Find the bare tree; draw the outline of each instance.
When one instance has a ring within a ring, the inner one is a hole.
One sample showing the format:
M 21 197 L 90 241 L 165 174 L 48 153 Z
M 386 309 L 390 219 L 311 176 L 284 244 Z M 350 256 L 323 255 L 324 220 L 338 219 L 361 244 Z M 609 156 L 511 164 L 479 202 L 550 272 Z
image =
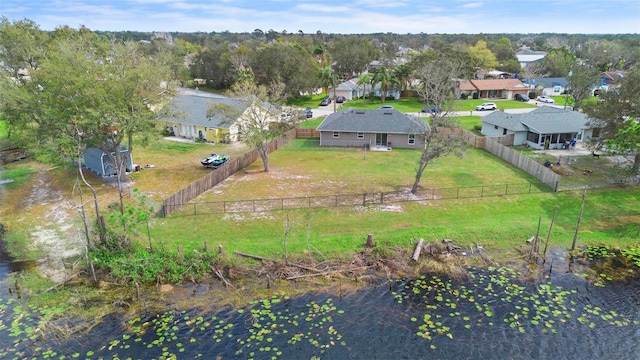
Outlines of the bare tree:
M 528 64 L 523 68 L 523 72 L 522 77 L 527 80 L 531 80 L 543 77 L 547 75 L 546 67 L 540 62 L 534 62 Z
M 461 157 L 465 148 L 464 140 L 460 135 L 459 128 L 455 117 L 450 116 L 456 102 L 460 97 L 460 89 L 458 79 L 464 76 L 464 64 L 458 61 L 434 57 L 429 61 L 424 62 L 414 70 L 415 78 L 421 82 L 415 89 L 416 93 L 424 100 L 426 109 L 431 115 L 430 130 L 421 135 L 424 145 L 416 173 L 415 180 L 411 192 L 416 195 L 424 171 L 428 165 L 437 159 L 452 154 Z
M 263 162 L 265 172 L 269 171 L 268 155 L 269 151 L 269 141 L 282 135 L 292 128 L 299 119 L 299 116 L 282 116 L 282 104 L 285 100 L 284 83 L 273 83 L 268 87 L 256 84 L 250 81 L 243 81 L 233 85 L 228 95 L 239 102 L 241 106 L 233 106 L 226 104 L 216 104 L 208 110 L 208 116 L 214 116 L 219 113 L 226 118 L 225 123 L 238 125 L 242 140 L 257 150 Z

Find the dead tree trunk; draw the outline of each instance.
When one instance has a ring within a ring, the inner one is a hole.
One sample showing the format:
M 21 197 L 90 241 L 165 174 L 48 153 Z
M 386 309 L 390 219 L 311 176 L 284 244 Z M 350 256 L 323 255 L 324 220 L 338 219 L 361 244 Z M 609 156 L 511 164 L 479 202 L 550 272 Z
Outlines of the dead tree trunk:
M 419 240 L 418 238 L 418 242 L 413 253 L 412 260 L 414 261 L 418 261 L 423 245 L 424 241 L 421 237 Z

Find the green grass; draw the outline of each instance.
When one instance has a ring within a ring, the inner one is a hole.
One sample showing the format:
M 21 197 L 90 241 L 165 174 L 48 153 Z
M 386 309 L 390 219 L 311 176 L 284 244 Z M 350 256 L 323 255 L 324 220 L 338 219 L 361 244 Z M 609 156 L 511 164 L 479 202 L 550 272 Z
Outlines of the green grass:
M 364 210 L 349 208 L 286 211 L 256 214 L 175 216 L 162 220 L 162 226 L 153 227 L 153 238 L 173 248 L 179 244 L 190 250 L 201 249 L 205 241 L 209 243 L 209 248 L 218 244 L 229 251 L 236 250 L 261 255 L 281 258 L 283 253 L 284 226 L 287 216 L 292 229 L 288 236 L 289 252 L 301 254 L 311 245 L 313 250 L 328 256 L 346 257 L 361 249 L 368 234 L 373 234 L 376 242 L 392 246 L 409 247 L 418 237 L 430 241 L 440 241 L 444 238 L 452 238 L 461 246 L 468 247 L 475 242 L 495 254 L 495 250 L 508 254 L 536 232 L 538 216 L 542 216 L 542 233 L 547 234 L 554 207 L 559 206 L 554 225 L 551 241 L 552 246 L 568 247 L 572 240 L 580 209 L 580 192 L 565 192 L 557 194 L 543 194 L 460 200 L 448 200 L 432 201 L 425 204 L 412 202 L 398 204 L 394 211 Z M 619 190 L 593 190 L 588 193 L 578 244 L 607 244 L 613 246 L 625 246 L 636 244 L 640 235 L 639 214 L 640 190 L 634 189 L 626 192 Z M 184 229 L 191 229 L 186 235 Z
M 210 248 L 220 245 L 229 251 L 236 250 L 271 257 L 283 257 L 284 226 L 288 215 L 292 230 L 288 237 L 288 250 L 299 255 L 308 252 L 330 256 L 348 256 L 361 249 L 368 233 L 373 234 L 377 242 L 391 246 L 409 247 L 418 237 L 433 242 L 449 237 L 465 248 L 474 242 L 507 255 L 535 233 L 539 215 L 546 235 L 555 206 L 559 206 L 552 237 L 552 244 L 567 247 L 572 240 L 580 207 L 580 191 L 556 193 L 543 193 L 449 200 L 395 203 L 383 208 L 362 208 L 352 207 L 306 210 L 295 210 L 255 213 L 186 215 L 194 211 L 188 206 L 169 218 L 157 219 L 152 230 L 153 240 L 171 249 L 180 245 L 189 250 L 200 250 L 206 240 Z M 225 183 L 199 198 L 197 202 L 293 197 L 408 189 L 412 184 L 419 152 L 405 149 L 395 149 L 391 152 L 370 152 L 316 149 L 303 146 L 304 141 L 298 140 L 291 146 L 273 153 L 270 158 L 271 172 L 260 172 L 260 164 L 254 164 Z M 578 243 L 604 243 L 614 246 L 634 244 L 640 236 L 640 188 L 589 190 Z M 424 188 L 440 188 L 529 182 L 535 180 L 521 171 L 481 150 L 470 149 L 462 160 L 452 157 L 440 159 L 426 169 L 421 184 Z
M 298 124 L 300 127 L 307 128 L 315 128 L 320 125 L 320 123 L 327 117 L 323 116 L 321 117 L 304 121 Z
M 9 189 L 13 188 L 18 187 L 27 182 L 31 179 L 34 174 L 34 170 L 29 166 L 14 166 L 7 170 L 0 173 L 0 179 L 7 180 L 9 179 L 14 181 L 7 184 L 6 185 Z
M 302 108 L 310 107 L 313 108 L 317 108 L 320 102 L 323 98 L 327 96 L 326 94 L 319 94 L 311 96 L 302 96 L 298 98 L 293 98 L 286 101 L 287 105 L 292 106 L 296 106 Z
M 474 127 L 481 127 L 482 125 L 482 121 L 480 116 L 462 116 L 458 118 L 459 120 L 459 126 L 462 128 L 470 131 L 477 135 L 484 136 L 474 129 Z

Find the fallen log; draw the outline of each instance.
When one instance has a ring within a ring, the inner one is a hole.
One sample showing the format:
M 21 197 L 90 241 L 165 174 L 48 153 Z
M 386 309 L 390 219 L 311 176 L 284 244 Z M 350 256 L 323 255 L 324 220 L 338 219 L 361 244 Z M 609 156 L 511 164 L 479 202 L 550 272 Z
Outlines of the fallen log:
M 244 253 L 238 251 L 234 251 L 234 254 L 259 260 L 266 261 L 276 262 L 277 260 L 272 259 L 260 256 Z
M 412 258 L 413 261 L 418 261 L 423 245 L 424 241 L 421 237 L 420 239 L 419 237 L 418 242 L 414 250 Z
M 233 286 L 222 274 L 217 268 L 211 265 L 209 265 L 209 266 L 212 271 L 220 280 L 224 282 L 227 287 L 233 287 Z
M 362 267 L 345 269 L 341 269 L 332 271 L 328 271 L 320 273 L 308 274 L 291 276 L 286 278 L 286 280 L 293 280 L 303 278 L 315 277 L 317 276 L 328 275 L 345 272 L 351 272 L 355 270 L 359 270 L 368 268 L 371 266 L 364 266 Z

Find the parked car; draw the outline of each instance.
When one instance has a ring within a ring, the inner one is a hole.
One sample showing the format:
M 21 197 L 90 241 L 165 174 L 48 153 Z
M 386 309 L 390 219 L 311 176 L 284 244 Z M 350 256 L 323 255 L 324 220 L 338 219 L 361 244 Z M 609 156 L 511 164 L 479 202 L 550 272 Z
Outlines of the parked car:
M 545 103 L 554 103 L 554 100 L 551 98 L 547 96 L 542 95 L 537 97 L 537 101 L 539 101 Z
M 379 108 L 379 109 L 384 110 L 393 109 L 395 108 L 391 105 L 384 105 Z
M 303 113 L 307 119 L 312 118 L 313 116 L 313 112 L 311 108 L 309 107 L 307 107 L 304 111 L 303 109 Z
M 332 98 L 326 97 L 322 99 L 319 105 L 322 106 L 326 106 L 330 104 L 331 104 L 332 100 L 330 99 Z
M 206 158 L 201 160 L 201 164 L 205 166 L 207 166 L 213 163 L 213 161 L 219 158 L 220 156 L 220 155 L 213 153 L 211 155 Z
M 514 97 L 514 99 L 520 101 L 527 102 L 531 99 L 526 95 L 520 94 L 516 94 Z
M 477 111 L 490 110 L 496 110 L 497 108 L 496 104 L 491 102 L 487 102 L 489 103 L 484 103 L 477 106 L 476 105 L 476 109 Z
M 421 110 L 421 112 L 426 113 L 431 113 L 433 114 L 442 112 L 443 110 L 441 107 L 433 105 L 429 106 L 424 106 Z
M 347 100 L 345 96 L 337 96 L 336 99 L 336 103 L 343 103 Z

